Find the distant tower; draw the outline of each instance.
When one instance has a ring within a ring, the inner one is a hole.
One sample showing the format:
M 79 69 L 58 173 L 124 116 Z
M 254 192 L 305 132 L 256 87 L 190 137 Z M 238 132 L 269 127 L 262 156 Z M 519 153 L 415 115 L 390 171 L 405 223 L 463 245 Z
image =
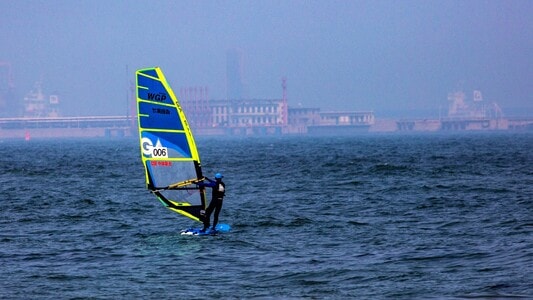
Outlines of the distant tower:
M 15 90 L 10 63 L 5 61 L 0 61 L 0 116 L 7 117 L 11 117 L 18 116 L 22 114 L 22 107 L 20 102 L 16 100 Z
M 227 86 L 227 99 L 242 99 L 244 95 L 243 78 L 243 62 L 242 55 L 241 51 L 235 49 L 231 49 L 227 51 L 227 64 L 226 68 Z
M 282 86 L 283 92 L 282 97 L 282 125 L 288 125 L 288 109 L 287 90 L 286 77 L 283 77 L 282 80 Z

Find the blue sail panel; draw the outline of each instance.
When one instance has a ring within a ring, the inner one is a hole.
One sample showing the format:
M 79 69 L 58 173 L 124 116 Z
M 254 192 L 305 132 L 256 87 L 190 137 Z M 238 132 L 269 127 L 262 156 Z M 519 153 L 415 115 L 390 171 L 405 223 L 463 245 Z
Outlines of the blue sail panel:
M 184 133 L 180 134 L 169 132 L 159 132 L 143 131 L 141 134 L 141 142 L 142 154 L 145 159 L 157 158 L 162 156 L 168 158 L 190 158 L 192 161 L 192 155 L 190 146 L 187 141 L 187 137 Z M 168 150 L 165 154 L 153 152 L 158 148 L 164 148 Z
M 146 129 L 155 129 L 178 130 L 184 130 L 184 128 L 177 111 L 175 107 L 171 107 L 157 104 L 150 102 L 139 102 L 139 117 L 140 127 Z
M 162 82 L 159 78 L 149 77 L 144 76 L 140 72 L 137 77 L 138 93 L 138 98 L 142 100 L 149 101 L 153 101 L 165 104 L 174 105 L 171 97 Z
M 155 69 L 152 68 L 150 69 L 139 70 L 138 73 L 147 75 L 151 77 L 155 77 L 158 78 L 158 75 Z

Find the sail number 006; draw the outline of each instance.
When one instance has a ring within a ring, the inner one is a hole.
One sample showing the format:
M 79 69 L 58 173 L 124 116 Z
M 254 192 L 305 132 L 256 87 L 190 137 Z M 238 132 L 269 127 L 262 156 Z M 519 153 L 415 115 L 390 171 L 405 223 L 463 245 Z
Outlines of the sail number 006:
M 168 152 L 167 147 L 154 147 L 152 150 L 152 157 L 167 158 L 168 158 Z

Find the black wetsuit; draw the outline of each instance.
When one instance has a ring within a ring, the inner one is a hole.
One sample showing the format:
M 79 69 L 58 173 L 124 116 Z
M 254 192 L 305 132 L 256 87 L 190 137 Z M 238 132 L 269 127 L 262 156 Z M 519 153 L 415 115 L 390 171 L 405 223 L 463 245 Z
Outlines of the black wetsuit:
M 203 231 L 210 227 L 210 217 L 214 210 L 213 230 L 215 228 L 218 222 L 218 217 L 223 203 L 223 199 L 225 195 L 225 186 L 224 182 L 220 179 L 213 181 L 207 178 L 206 179 L 210 182 L 206 183 L 202 183 L 203 186 L 212 187 L 212 198 L 207 209 L 205 213 L 204 220 L 203 219 L 204 226 Z

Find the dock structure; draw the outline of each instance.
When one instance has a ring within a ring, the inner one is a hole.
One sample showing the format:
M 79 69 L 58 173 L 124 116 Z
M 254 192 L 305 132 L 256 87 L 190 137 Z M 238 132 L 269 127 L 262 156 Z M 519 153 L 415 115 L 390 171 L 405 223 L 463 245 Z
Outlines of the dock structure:
M 496 102 L 490 102 L 484 101 L 480 91 L 474 91 L 473 96 L 471 101 L 467 101 L 465 94 L 461 91 L 456 91 L 448 95 L 449 106 L 447 115 L 436 119 L 401 119 L 396 122 L 398 131 L 495 131 L 522 128 L 527 127 L 524 122 L 518 123 L 503 116 L 503 112 Z
M 466 120 L 398 120 L 374 121 L 374 115 L 370 112 L 328 112 L 322 113 L 317 108 L 307 109 L 298 108 L 294 110 L 289 109 L 289 124 L 285 126 L 279 124 L 259 123 L 256 118 L 256 123 L 251 122 L 235 121 L 235 126 L 192 127 L 193 132 L 199 136 L 211 136 L 234 135 L 240 136 L 263 135 L 298 135 L 313 134 L 317 135 L 336 134 L 354 134 L 366 132 L 451 132 L 489 130 L 529 131 L 533 130 L 533 119 Z M 34 117 L 0 118 L 0 139 L 61 138 L 132 137 L 137 136 L 137 116 L 93 116 L 91 117 L 50 117 L 40 118 Z M 254 113 L 240 112 L 235 120 L 241 120 L 249 115 Z M 354 116 L 352 118 L 347 121 L 346 116 Z
M 355 133 L 368 132 L 370 128 L 375 122 L 375 117 L 373 111 L 339 111 L 333 112 L 319 112 L 320 118 L 320 122 L 317 124 L 308 126 L 308 133 L 313 134 L 350 134 Z
M 121 116 L 94 116 L 90 117 L 38 117 L 0 118 L 0 139 L 11 138 L 23 138 L 27 139 L 32 138 L 64 138 L 87 137 L 116 137 L 131 136 L 135 134 L 137 129 L 136 123 L 136 118 Z
M 306 134 L 353 133 L 367 131 L 374 122 L 374 116 L 372 112 L 322 112 L 317 108 L 287 108 L 287 123 L 284 122 L 283 99 L 260 99 L 258 100 L 242 100 L 234 101 L 228 100 L 210 101 L 210 112 L 201 114 L 192 114 L 191 127 L 195 134 L 200 136 L 227 135 L 236 135 L 240 136 L 259 135 Z M 87 116 L 85 117 L 32 117 L 0 118 L 0 138 L 21 138 L 29 135 L 36 138 L 59 137 L 112 137 L 133 136 L 137 135 L 137 116 Z M 201 122 L 193 117 L 203 118 Z M 205 120 L 206 115 L 210 117 Z

